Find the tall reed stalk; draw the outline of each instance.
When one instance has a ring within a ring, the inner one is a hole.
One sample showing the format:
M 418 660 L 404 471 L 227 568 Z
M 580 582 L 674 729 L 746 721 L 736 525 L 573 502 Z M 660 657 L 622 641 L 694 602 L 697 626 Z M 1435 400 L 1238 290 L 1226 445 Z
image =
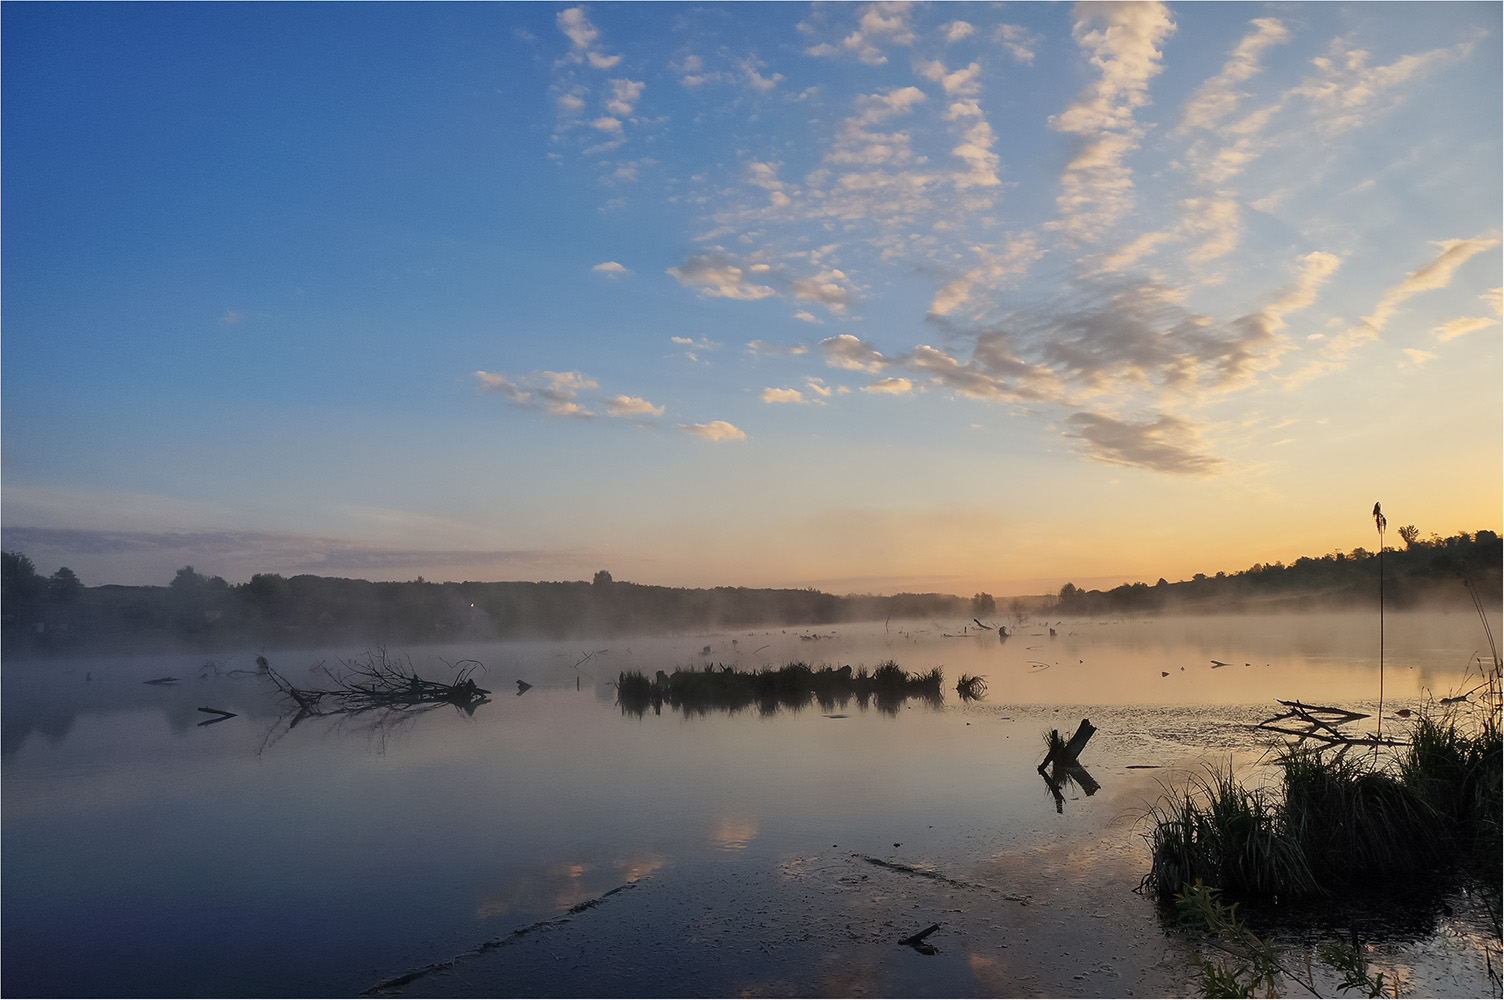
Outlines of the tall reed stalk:
M 1378 562 L 1379 570 L 1380 649 L 1380 679 L 1377 736 L 1382 737 L 1384 683 L 1384 576 L 1383 570 L 1384 537 L 1387 521 L 1381 510 L 1380 502 L 1376 502 L 1372 513 L 1379 536 Z

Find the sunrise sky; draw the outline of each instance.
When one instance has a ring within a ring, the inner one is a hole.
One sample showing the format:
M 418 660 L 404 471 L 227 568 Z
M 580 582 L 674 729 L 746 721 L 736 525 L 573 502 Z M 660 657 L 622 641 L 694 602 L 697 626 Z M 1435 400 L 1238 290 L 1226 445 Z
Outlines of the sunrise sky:
M 810 586 L 834 592 L 1035 593 L 1187 576 L 1375 544 L 1371 505 L 1426 534 L 1501 528 L 1501 8 L 1499 4 L 620 4 L 144 5 L 6 4 L 0 12 L 3 233 L 3 547 L 27 553 L 45 575 L 66 564 L 86 583 L 167 583 L 182 564 L 241 583 L 257 572 L 429 580 L 575 580 L 607 568 L 619 580 L 672 585 Z

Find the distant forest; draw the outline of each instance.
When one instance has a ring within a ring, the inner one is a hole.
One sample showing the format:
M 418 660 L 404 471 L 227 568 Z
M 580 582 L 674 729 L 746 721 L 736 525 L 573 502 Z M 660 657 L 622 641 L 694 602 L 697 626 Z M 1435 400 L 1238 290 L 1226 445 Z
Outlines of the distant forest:
M 619 582 L 603 569 L 589 582 L 382 582 L 300 575 L 258 574 L 238 586 L 184 566 L 166 586 L 86 586 L 67 566 L 46 577 L 20 552 L 1 553 L 0 616 L 5 654 L 309 647 L 340 643 L 395 644 L 512 638 L 586 636 L 779 626 L 816 626 L 850 621 L 983 619 L 993 624 L 998 615 L 1294 610 L 1377 604 L 1379 555 L 1360 549 L 1282 563 L 1258 564 L 1242 572 L 1087 591 L 1067 582 L 1056 595 L 998 600 L 988 594 L 833 595 L 811 589 L 675 588 Z M 1469 603 L 1468 586 L 1490 607 L 1500 602 L 1501 539 L 1491 530 L 1423 541 L 1409 526 L 1399 529 L 1405 548 L 1386 548 L 1382 558 L 1386 606 L 1398 609 L 1440 602 Z

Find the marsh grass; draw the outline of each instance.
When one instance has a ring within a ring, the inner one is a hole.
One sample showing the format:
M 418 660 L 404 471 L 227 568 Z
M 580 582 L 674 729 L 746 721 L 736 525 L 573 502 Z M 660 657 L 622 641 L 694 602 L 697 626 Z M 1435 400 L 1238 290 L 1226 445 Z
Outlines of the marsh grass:
M 1318 884 L 1296 842 L 1288 835 L 1285 816 L 1279 804 L 1266 789 L 1249 790 L 1237 781 L 1229 765 L 1228 770 L 1208 769 L 1151 810 L 1151 870 L 1143 882 L 1168 898 L 1184 886 L 1199 882 L 1217 887 L 1235 895 L 1266 896 L 1280 893 L 1307 894 L 1318 891 Z
M 1266 898 L 1323 895 L 1353 888 L 1370 881 L 1464 864 L 1474 859 L 1497 863 L 1500 848 L 1501 782 L 1499 726 L 1463 726 L 1455 715 L 1423 715 L 1414 723 L 1413 740 L 1385 760 L 1374 754 L 1358 758 L 1296 745 L 1287 746 L 1276 759 L 1283 780 L 1278 788 L 1246 788 L 1235 778 L 1231 766 L 1192 778 L 1184 787 L 1169 790 L 1148 815 L 1151 867 L 1142 884 L 1166 899 L 1198 880 L 1240 898 Z
M 1504 759 L 1496 716 L 1490 710 L 1479 732 L 1472 734 L 1461 728 L 1455 715 L 1449 714 L 1438 720 L 1423 716 L 1415 726 L 1411 744 L 1398 762 L 1399 779 L 1418 796 L 1443 824 L 1459 848 L 1484 856 L 1498 857 L 1501 849 L 1501 817 L 1504 813 Z
M 986 697 L 987 689 L 987 683 L 984 677 L 962 673 L 955 688 L 962 702 L 981 700 Z
M 1374 767 L 1371 756 L 1358 759 L 1293 746 L 1282 754 L 1279 761 L 1284 773 L 1284 810 L 1287 832 L 1313 871 L 1320 871 L 1325 887 L 1339 887 L 1369 876 L 1391 876 L 1429 869 L 1445 858 L 1441 848 L 1448 840 L 1449 829 L 1443 818 L 1413 787 L 1384 768 Z
M 915 698 L 939 705 L 943 673 L 938 667 L 921 674 L 909 674 L 892 660 L 880 664 L 869 673 L 865 666 L 813 667 L 803 661 L 746 673 L 726 666 L 708 666 L 702 669 L 682 669 L 650 679 L 638 671 L 622 672 L 617 681 L 618 702 L 624 713 L 641 715 L 650 709 L 659 712 L 664 704 L 688 714 L 706 714 L 713 711 L 734 712 L 752 708 L 767 716 L 784 710 L 800 711 L 813 702 L 827 713 L 855 702 L 862 710 L 872 706 L 885 713 L 896 713 L 908 699 Z

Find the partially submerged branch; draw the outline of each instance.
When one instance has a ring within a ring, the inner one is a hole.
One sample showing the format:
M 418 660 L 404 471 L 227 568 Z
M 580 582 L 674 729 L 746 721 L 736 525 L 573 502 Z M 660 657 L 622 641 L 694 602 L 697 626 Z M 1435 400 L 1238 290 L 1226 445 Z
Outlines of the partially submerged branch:
M 1310 739 L 1332 746 L 1342 747 L 1355 746 L 1405 746 L 1406 742 L 1380 736 L 1354 736 L 1337 728 L 1372 716 L 1339 708 L 1306 705 L 1298 701 L 1278 700 L 1287 710 L 1257 724 L 1256 728 L 1298 737 L 1297 743 Z
M 345 671 L 338 675 L 325 669 L 325 673 L 337 686 L 327 689 L 300 689 L 266 664 L 263 670 L 281 692 L 299 707 L 299 719 L 311 715 L 351 714 L 375 710 L 413 710 L 449 704 L 469 713 L 489 700 L 490 691 L 479 687 L 473 679 L 474 672 L 484 668 L 478 661 L 468 659 L 450 667 L 456 670 L 455 679 L 449 683 L 424 679 L 417 674 L 410 663 L 389 658 L 384 648 L 379 648 L 364 661 L 340 661 Z M 258 658 L 258 667 L 265 663 L 264 658 Z

